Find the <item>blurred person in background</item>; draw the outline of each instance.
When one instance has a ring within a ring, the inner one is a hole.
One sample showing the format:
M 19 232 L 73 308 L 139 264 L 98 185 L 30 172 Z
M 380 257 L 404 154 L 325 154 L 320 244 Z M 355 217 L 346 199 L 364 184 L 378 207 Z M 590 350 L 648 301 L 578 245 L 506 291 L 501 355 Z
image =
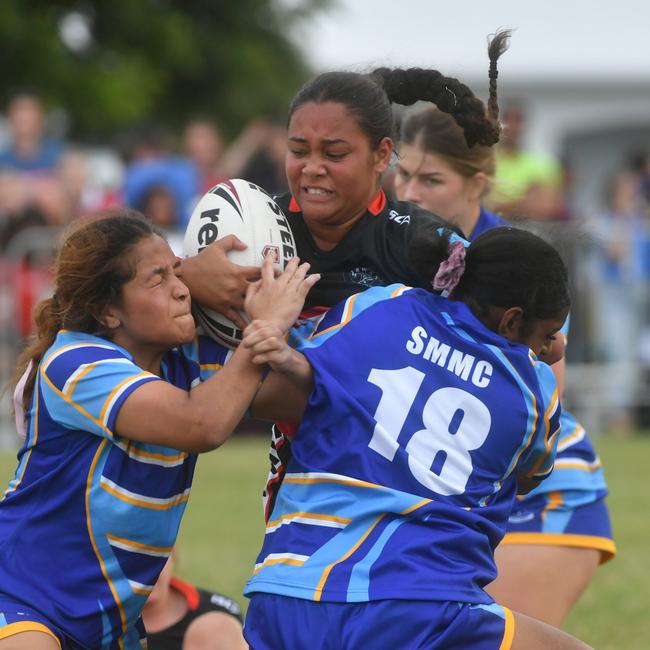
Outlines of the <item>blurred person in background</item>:
M 607 508 L 604 501 L 607 490 L 601 463 L 582 427 L 564 407 L 561 416 L 562 428 L 554 472 L 528 495 L 520 498 L 508 522 L 505 537 L 496 552 L 498 577 L 487 589 L 497 602 L 554 625 L 559 626 L 591 580 L 599 564 L 611 558 L 615 551 Z M 487 210 L 482 203 L 494 180 L 495 166 L 495 147 L 476 145 L 468 147 L 462 131 L 449 115 L 434 107 L 408 114 L 402 125 L 395 179 L 395 191 L 398 199 L 411 201 L 459 227 L 471 242 L 484 231 L 509 224 L 498 215 Z M 558 357 L 543 359 L 553 364 L 561 396 L 565 364 L 562 344 Z M 495 92 L 488 104 L 488 115 L 496 122 L 499 115 Z
M 189 122 L 183 131 L 183 145 L 186 155 L 197 167 L 201 180 L 201 193 L 205 193 L 215 185 L 227 179 L 239 177 L 257 184 L 271 194 L 277 194 L 288 190 L 284 170 L 284 158 L 286 150 L 286 128 L 266 118 L 259 117 L 248 122 L 237 137 L 226 147 L 217 125 L 208 120 L 198 118 Z
M 154 124 L 145 124 L 138 128 L 127 143 L 127 162 L 124 174 L 123 194 L 125 203 L 131 207 L 140 208 L 153 198 L 154 203 L 162 196 L 158 189 L 162 187 L 173 201 L 173 208 L 165 218 L 168 222 L 165 226 L 172 230 L 180 230 L 184 228 L 199 197 L 201 182 L 199 171 L 193 162 L 185 156 L 177 154 L 171 137 L 164 129 Z M 157 204 L 157 213 L 162 212 Z
M 64 148 L 64 144 L 46 135 L 46 113 L 41 97 L 35 90 L 19 90 L 11 96 L 7 105 L 6 113 L 10 142 L 8 147 L 0 152 L 0 170 L 5 171 L 44 173 L 52 172 Z
M 619 430 L 629 430 L 634 426 L 632 408 L 636 401 L 635 391 L 638 380 L 638 349 L 630 342 L 639 341 L 648 324 L 647 294 L 650 275 L 650 224 L 639 174 L 628 168 L 614 175 L 607 184 L 605 200 L 606 209 L 593 220 L 595 235 L 595 260 L 597 284 L 594 292 L 596 333 L 601 360 L 610 365 L 608 372 L 610 379 L 608 393 L 610 402 L 609 427 Z
M 496 151 L 496 171 L 494 188 L 487 202 L 491 210 L 510 218 L 524 217 L 535 220 L 556 220 L 564 218 L 567 213 L 563 195 L 563 172 L 560 163 L 552 158 L 526 149 L 523 143 L 525 134 L 526 116 L 523 106 L 518 104 L 511 104 L 501 112 L 503 127 L 503 133 Z

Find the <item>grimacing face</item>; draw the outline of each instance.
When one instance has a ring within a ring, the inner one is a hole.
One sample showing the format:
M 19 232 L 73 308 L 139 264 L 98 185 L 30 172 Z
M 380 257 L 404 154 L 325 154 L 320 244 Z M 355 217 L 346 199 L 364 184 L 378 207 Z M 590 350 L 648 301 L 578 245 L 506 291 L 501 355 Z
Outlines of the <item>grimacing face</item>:
M 292 195 L 300 206 L 307 224 L 336 225 L 356 220 L 361 216 L 380 188 L 380 176 L 387 169 L 392 151 L 392 142 L 389 137 L 383 139 L 376 150 L 372 150 L 369 138 L 345 106 L 335 102 L 307 102 L 296 109 L 291 118 L 288 129 L 288 149 L 285 161 L 286 173 Z
M 192 316 L 189 289 L 175 273 L 180 263 L 165 240 L 156 234 L 141 239 L 134 247 L 132 253 L 137 261 L 135 276 L 123 286 L 120 303 L 108 307 L 104 316 L 105 324 L 112 332 L 114 342 L 128 350 L 136 359 L 141 355 L 161 354 L 174 347 L 191 341 L 195 334 L 195 324 Z

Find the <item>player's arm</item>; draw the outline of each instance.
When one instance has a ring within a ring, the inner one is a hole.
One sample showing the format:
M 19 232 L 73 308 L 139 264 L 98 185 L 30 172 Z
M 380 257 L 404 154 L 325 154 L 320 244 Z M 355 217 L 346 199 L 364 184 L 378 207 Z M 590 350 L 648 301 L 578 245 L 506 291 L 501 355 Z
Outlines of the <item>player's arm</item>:
M 313 387 L 313 370 L 304 355 L 289 346 L 282 331 L 272 323 L 256 320 L 246 328 L 241 346 L 251 351 L 253 363 L 263 366 L 268 365 L 273 370 L 261 385 L 250 407 L 250 412 L 253 417 L 261 419 L 300 421 Z
M 193 300 L 224 315 L 242 329 L 246 324 L 241 314 L 244 307 L 244 300 L 248 284 L 260 279 L 260 269 L 256 267 L 239 266 L 228 260 L 227 253 L 232 250 L 244 250 L 247 246 L 233 235 L 229 235 L 207 246 L 195 256 L 181 260 L 180 273 L 189 289 Z
M 116 433 L 127 438 L 163 445 L 186 451 L 201 452 L 216 448 L 225 441 L 244 414 L 258 387 L 264 366 L 253 362 L 254 352 L 249 348 L 240 345 L 222 370 L 188 392 L 161 381 L 148 382 L 137 388 L 127 397 L 118 414 L 115 426 Z M 305 278 L 309 265 L 298 266 L 298 259 L 291 260 L 283 274 L 274 279 L 273 261 L 269 258 L 264 262 L 261 281 L 249 288 L 246 306 L 250 315 L 267 318 L 279 332 L 286 332 L 299 314 L 307 294 L 319 276 L 315 275 Z
M 553 373 L 547 364 L 538 362 L 535 367 L 536 372 L 539 382 L 539 394 L 538 407 L 543 410 L 536 419 L 535 429 L 531 438 L 530 445 L 518 463 L 516 471 L 518 494 L 526 494 L 552 473 L 561 426 L 561 408 L 557 384 Z

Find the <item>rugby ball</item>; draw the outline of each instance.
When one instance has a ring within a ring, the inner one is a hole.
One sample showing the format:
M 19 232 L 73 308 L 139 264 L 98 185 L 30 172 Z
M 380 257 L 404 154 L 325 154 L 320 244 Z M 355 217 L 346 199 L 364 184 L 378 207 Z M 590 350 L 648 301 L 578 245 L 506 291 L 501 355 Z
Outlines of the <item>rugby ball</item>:
M 248 245 L 244 251 L 229 251 L 228 256 L 233 263 L 246 266 L 261 266 L 265 256 L 271 252 L 275 254 L 280 269 L 284 269 L 287 262 L 296 255 L 296 246 L 287 220 L 281 209 L 268 193 L 258 186 L 243 179 L 231 179 L 216 185 L 200 199 L 193 211 L 186 229 L 183 242 L 183 255 L 187 257 L 194 256 L 211 243 L 228 235 L 232 234 Z M 242 331 L 231 321 L 220 313 L 195 303 L 193 309 L 196 320 L 205 334 L 220 343 L 232 348 L 236 347 L 242 339 Z

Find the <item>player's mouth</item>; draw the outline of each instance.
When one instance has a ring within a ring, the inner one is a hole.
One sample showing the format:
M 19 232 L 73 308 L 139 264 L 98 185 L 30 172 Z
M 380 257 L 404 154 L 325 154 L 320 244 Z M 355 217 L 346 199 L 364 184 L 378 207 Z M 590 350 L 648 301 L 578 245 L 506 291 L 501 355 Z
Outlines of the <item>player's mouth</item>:
M 302 192 L 308 196 L 312 200 L 325 200 L 332 196 L 333 196 L 334 192 L 330 190 L 324 188 L 316 187 L 303 187 Z

